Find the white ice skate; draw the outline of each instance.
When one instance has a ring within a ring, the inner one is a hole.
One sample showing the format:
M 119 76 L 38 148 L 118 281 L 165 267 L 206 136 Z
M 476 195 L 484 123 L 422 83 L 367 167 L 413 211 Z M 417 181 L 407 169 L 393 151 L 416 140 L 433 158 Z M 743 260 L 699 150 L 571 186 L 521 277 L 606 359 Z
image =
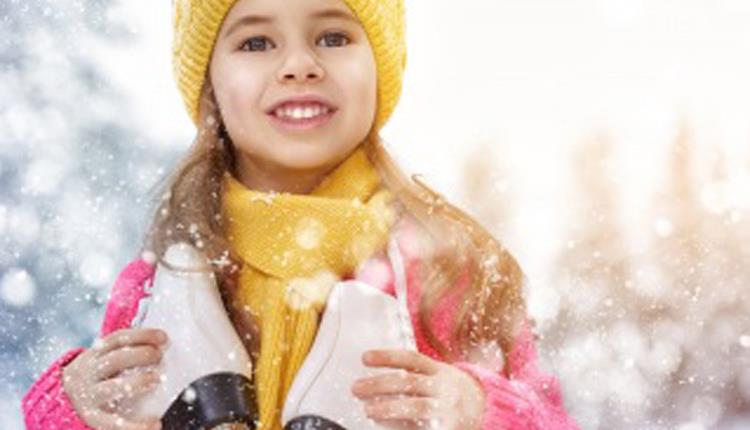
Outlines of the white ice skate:
M 350 392 L 355 381 L 363 377 L 378 375 L 381 370 L 365 367 L 360 360 L 364 352 L 371 349 L 405 349 L 416 350 L 415 342 L 406 302 L 407 295 L 403 264 L 394 240 L 390 242 L 389 254 L 396 278 L 396 298 L 360 281 L 343 281 L 336 284 L 331 292 L 312 348 L 295 378 L 286 399 L 282 415 L 284 430 L 392 430 L 399 427 L 381 425 L 366 416 L 363 403 Z
M 171 270 L 161 264 L 157 266 L 147 308 L 135 324 L 144 328 L 158 328 L 167 332 L 169 340 L 164 348 L 162 360 L 156 369 L 161 373 L 161 382 L 154 391 L 120 408 L 124 416 L 161 416 L 163 430 L 210 429 L 236 423 L 230 428 L 253 429 L 256 412 L 254 390 L 251 385 L 252 373 L 251 361 L 223 306 L 214 275 L 204 255 L 188 243 L 173 244 L 167 249 L 164 260 L 173 267 L 190 271 Z

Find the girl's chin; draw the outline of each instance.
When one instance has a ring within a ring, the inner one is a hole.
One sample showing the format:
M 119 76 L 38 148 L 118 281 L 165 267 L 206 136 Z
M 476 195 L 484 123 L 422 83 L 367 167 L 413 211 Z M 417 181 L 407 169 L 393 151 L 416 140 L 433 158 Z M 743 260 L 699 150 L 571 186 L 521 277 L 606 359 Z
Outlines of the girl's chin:
M 316 170 L 331 164 L 336 158 L 334 155 L 326 152 L 316 153 L 308 153 L 298 152 L 291 154 L 280 154 L 276 156 L 274 161 L 277 165 L 282 166 L 287 169 L 296 170 Z

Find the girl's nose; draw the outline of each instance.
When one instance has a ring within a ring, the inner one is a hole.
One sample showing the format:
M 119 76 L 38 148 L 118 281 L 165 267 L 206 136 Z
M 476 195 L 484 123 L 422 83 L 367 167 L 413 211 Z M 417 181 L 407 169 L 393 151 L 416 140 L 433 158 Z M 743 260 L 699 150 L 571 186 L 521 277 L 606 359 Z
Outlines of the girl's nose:
M 324 77 L 325 71 L 316 60 L 313 55 L 308 49 L 302 48 L 297 48 L 289 52 L 280 68 L 278 77 L 280 82 L 295 81 L 303 82 L 308 81 L 317 81 Z

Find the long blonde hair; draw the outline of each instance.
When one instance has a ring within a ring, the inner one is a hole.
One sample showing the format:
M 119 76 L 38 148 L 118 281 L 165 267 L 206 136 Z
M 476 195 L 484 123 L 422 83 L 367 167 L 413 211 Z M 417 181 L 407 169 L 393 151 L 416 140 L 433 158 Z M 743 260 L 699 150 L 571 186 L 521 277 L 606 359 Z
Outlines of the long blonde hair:
M 489 232 L 470 216 L 448 202 L 416 176 L 407 177 L 387 152 L 379 135 L 371 132 L 362 143 L 373 165 L 377 168 L 384 183 L 395 194 L 402 209 L 418 221 L 423 243 L 429 244 L 421 265 L 422 297 L 419 309 L 419 323 L 430 345 L 447 361 L 466 359 L 468 353 L 483 344 L 493 343 L 502 349 L 508 371 L 508 356 L 526 314 L 522 291 L 524 276 L 516 260 Z M 258 356 L 257 327 L 246 312 L 242 312 L 233 300 L 236 276 L 242 261 L 233 253 L 224 233 L 224 223 L 221 216 L 222 177 L 225 172 L 235 172 L 234 148 L 221 121 L 209 80 L 202 90 L 200 113 L 201 120 L 196 137 L 188 152 L 171 174 L 152 189 L 153 218 L 143 242 L 144 249 L 152 251 L 161 259 L 168 245 L 184 240 L 202 250 L 211 262 L 231 317 L 252 355 Z M 447 294 L 460 294 L 454 329 L 446 343 L 438 339 L 430 323 L 437 305 Z M 456 291 L 458 279 L 463 279 L 468 288 Z

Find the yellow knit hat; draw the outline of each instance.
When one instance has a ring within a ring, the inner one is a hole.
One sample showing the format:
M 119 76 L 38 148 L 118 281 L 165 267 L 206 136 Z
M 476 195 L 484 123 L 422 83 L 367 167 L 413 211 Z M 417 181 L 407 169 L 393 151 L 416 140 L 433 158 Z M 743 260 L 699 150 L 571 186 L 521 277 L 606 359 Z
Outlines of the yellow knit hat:
M 199 120 L 200 97 L 212 51 L 218 33 L 224 19 L 236 0 L 174 0 L 173 72 L 189 115 L 197 126 Z M 374 129 L 379 130 L 386 122 L 394 110 L 400 96 L 406 60 L 405 25 L 403 0 L 343 0 L 359 20 L 367 35 L 372 48 L 377 68 L 378 103 Z

